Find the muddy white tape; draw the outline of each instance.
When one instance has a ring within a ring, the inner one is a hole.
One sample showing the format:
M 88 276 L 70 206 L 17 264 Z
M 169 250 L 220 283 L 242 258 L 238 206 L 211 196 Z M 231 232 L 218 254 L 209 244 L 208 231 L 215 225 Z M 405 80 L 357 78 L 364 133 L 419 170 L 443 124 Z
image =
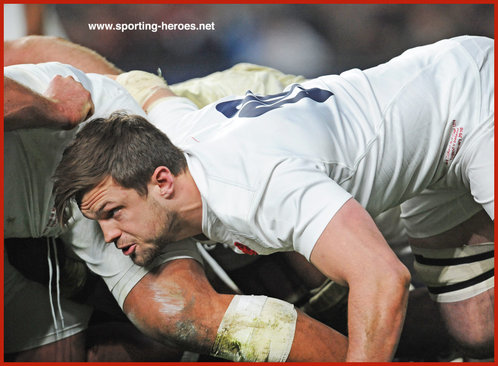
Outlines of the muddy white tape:
M 292 304 L 276 299 L 263 296 L 255 296 L 235 295 L 220 324 L 211 355 L 233 361 L 264 362 L 282 362 L 286 361 L 293 342 L 297 317 L 297 313 Z
M 143 71 L 136 70 L 120 74 L 115 80 L 124 87 L 142 107 L 150 96 L 158 89 L 162 87 L 167 87 L 167 84 L 162 77 Z

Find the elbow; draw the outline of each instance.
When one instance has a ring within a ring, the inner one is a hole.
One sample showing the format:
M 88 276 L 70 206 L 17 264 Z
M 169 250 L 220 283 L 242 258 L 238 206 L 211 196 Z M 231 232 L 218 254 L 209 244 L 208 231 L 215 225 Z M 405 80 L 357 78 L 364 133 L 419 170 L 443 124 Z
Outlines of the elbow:
M 399 274 L 398 276 L 400 283 L 405 289 L 408 292 L 411 284 L 411 275 L 407 267 L 402 264 L 400 264 Z
M 394 271 L 395 271 L 394 275 L 400 285 L 408 290 L 411 282 L 411 275 L 408 269 L 405 265 L 400 262 L 395 266 Z
M 397 307 L 401 306 L 400 309 L 407 304 L 408 298 L 408 294 L 411 281 L 411 276 L 409 270 L 400 262 L 397 261 L 384 266 L 379 265 L 372 267 L 368 271 L 369 275 L 366 279 L 363 275 L 363 291 L 375 294 L 382 294 L 383 301 L 385 301 L 387 307 Z
M 383 291 L 387 302 L 386 305 L 386 309 L 389 309 L 390 317 L 393 324 L 403 324 L 409 297 L 409 290 L 411 282 L 411 276 L 409 271 L 401 262 L 399 265 L 387 272 L 388 278 L 384 278 L 387 283 L 383 287 Z
M 408 294 L 411 282 L 411 275 L 409 271 L 406 266 L 405 266 L 400 262 L 395 265 L 390 267 L 390 270 L 386 272 L 386 280 L 390 285 L 389 287 L 392 289 L 394 298 L 398 297 L 394 294 L 398 294 L 400 302 L 407 302 Z

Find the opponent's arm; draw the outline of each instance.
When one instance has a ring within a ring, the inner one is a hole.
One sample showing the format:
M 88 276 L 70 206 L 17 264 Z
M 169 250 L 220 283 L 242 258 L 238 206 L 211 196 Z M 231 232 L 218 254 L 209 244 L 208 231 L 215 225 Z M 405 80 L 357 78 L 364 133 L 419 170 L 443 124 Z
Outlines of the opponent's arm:
M 27 87 L 7 77 L 4 77 L 4 130 L 8 131 L 23 128 L 35 128 L 44 127 L 60 129 L 71 129 L 91 115 L 94 108 L 90 93 L 78 82 L 71 77 L 56 76 L 50 83 L 46 91 L 41 95 Z
M 338 283 L 349 287 L 348 308 L 348 332 L 349 344 L 346 361 L 361 361 L 366 362 L 381 361 L 390 361 L 394 355 L 400 335 L 406 311 L 410 274 L 393 253 L 365 209 L 355 199 L 349 199 L 331 220 L 317 242 L 311 254 L 310 261 L 326 275 Z
M 109 76 L 115 80 L 128 91 L 137 102 L 144 110 L 147 114 L 151 110 L 153 106 L 161 101 L 165 98 L 177 96 L 168 86 L 165 80 L 160 76 L 140 70 L 134 70 L 115 76 Z
M 161 341 L 173 342 L 185 349 L 204 354 L 213 353 L 213 346 L 218 335 L 218 329 L 223 318 L 227 318 L 226 311 L 235 296 L 217 294 L 209 283 L 200 265 L 193 260 L 181 259 L 163 264 L 159 270 L 147 274 L 129 293 L 124 303 L 124 311 L 141 331 Z M 343 335 L 299 312 L 297 318 L 295 334 L 287 361 L 344 361 L 348 340 Z M 266 351 L 253 344 L 245 344 L 243 340 L 233 339 L 231 344 L 240 348 L 239 354 L 244 354 L 247 361 L 254 361 L 257 355 L 248 355 L 247 350 Z M 258 329 L 251 329 L 252 324 L 240 324 L 251 332 Z M 218 344 L 218 347 L 231 348 L 226 337 L 227 344 Z M 254 324 L 261 326 L 256 318 Z M 238 319 L 236 312 L 232 319 Z
M 93 50 L 58 37 L 44 36 L 27 36 L 14 40 L 8 41 L 4 41 L 4 66 L 27 63 L 38 63 L 54 61 L 69 64 L 87 73 L 112 74 L 116 75 L 121 73 L 122 71 L 110 62 Z

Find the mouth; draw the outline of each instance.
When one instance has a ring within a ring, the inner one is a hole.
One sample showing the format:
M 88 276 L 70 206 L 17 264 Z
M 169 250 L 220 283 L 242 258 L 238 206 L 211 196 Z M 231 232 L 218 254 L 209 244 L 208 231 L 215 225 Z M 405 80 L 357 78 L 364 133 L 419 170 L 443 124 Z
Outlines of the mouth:
M 128 256 L 132 254 L 135 250 L 136 248 L 136 244 L 131 244 L 126 246 L 125 246 L 119 249 L 123 250 L 122 251 L 124 255 Z

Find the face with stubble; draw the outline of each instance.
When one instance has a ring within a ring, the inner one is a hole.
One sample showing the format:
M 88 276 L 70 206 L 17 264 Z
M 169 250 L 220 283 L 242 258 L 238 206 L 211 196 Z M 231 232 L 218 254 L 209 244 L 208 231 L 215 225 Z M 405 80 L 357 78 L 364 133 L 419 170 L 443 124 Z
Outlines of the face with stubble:
M 140 195 L 136 190 L 124 188 L 114 181 L 111 177 L 107 177 L 97 186 L 83 195 L 80 208 L 84 216 L 90 219 L 98 221 L 107 243 L 114 243 L 118 249 L 122 250 L 123 254 L 130 256 L 134 263 L 141 266 L 149 265 L 160 253 L 167 244 L 184 238 L 179 237 L 182 221 L 176 211 L 169 209 L 166 203 L 155 190 L 149 188 L 147 196 Z

